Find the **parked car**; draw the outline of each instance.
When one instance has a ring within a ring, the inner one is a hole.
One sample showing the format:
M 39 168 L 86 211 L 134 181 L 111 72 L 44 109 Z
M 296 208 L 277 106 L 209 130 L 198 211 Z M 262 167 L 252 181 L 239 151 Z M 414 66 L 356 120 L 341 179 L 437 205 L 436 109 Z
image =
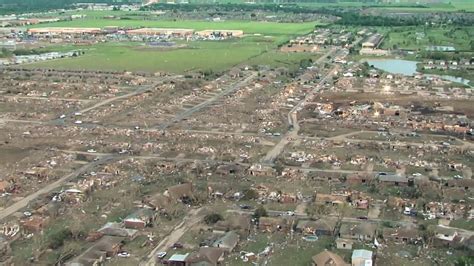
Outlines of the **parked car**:
M 238 206 L 242 209 L 252 209 L 252 206 L 248 205 L 247 205 L 242 204 Z
M 158 259 L 163 259 L 165 256 L 166 258 L 167 252 L 158 252 L 156 255 Z
M 127 251 L 124 251 L 120 252 L 116 255 L 119 257 L 126 258 L 130 257 L 130 255 Z
M 178 243 L 174 243 L 172 246 L 173 249 L 178 249 L 183 248 L 183 244 L 176 242 Z

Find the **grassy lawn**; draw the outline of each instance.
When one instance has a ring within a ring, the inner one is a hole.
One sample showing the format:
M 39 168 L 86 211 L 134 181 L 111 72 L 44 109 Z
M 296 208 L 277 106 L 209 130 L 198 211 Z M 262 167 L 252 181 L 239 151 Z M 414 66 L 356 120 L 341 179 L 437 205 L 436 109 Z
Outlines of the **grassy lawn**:
M 313 256 L 321 252 L 332 244 L 332 239 L 328 238 L 321 238 L 315 242 L 307 242 L 299 238 L 295 243 L 284 243 L 276 248 L 275 249 L 274 254 L 270 258 L 270 265 L 311 265 L 312 257 Z
M 191 43 L 188 47 L 171 50 L 149 49 L 140 49 L 141 44 L 133 44 L 129 43 L 125 44 L 112 43 L 100 44 L 89 47 L 85 55 L 75 58 L 34 63 L 27 66 L 31 67 L 43 67 L 61 69 L 84 69 L 142 71 L 151 71 L 149 72 L 162 71 L 178 73 L 199 69 L 218 71 L 232 66 L 264 52 L 265 47 L 250 43 L 237 41 L 239 42 L 197 42 Z
M 285 23 L 263 22 L 237 21 L 212 22 L 204 21 L 189 21 L 129 20 L 113 20 L 103 19 L 96 15 L 85 19 L 38 25 L 33 26 L 50 27 L 103 27 L 108 26 L 143 27 L 188 28 L 197 30 L 210 29 L 242 29 L 247 36 L 243 38 L 224 41 L 199 41 L 182 43 L 187 47 L 166 50 L 158 48 L 144 47 L 144 43 L 106 43 L 98 44 L 87 47 L 82 46 L 77 48 L 86 49 L 86 54 L 76 58 L 32 63 L 28 67 L 41 67 L 61 69 L 73 69 L 77 70 L 86 69 L 98 70 L 137 71 L 183 73 L 189 71 L 199 70 L 219 72 L 245 62 L 250 65 L 258 65 L 262 64 L 277 67 L 283 66 L 291 69 L 297 67 L 301 59 L 318 56 L 317 55 L 305 53 L 281 53 L 276 50 L 278 45 L 284 43 L 294 36 L 309 33 L 315 26 L 317 22 L 301 23 Z M 65 46 L 71 49 L 75 47 Z
M 459 219 L 451 222 L 450 225 L 451 227 L 455 227 L 467 230 L 474 230 L 474 224 L 472 221 L 465 219 Z
M 262 64 L 277 67 L 283 66 L 290 68 L 298 67 L 300 60 L 310 57 L 316 57 L 317 55 L 302 53 L 282 53 L 275 50 L 275 42 L 261 42 L 260 38 L 249 37 L 237 40 L 231 40 L 218 42 L 208 41 L 199 41 L 187 43 L 187 47 L 168 50 L 163 50 L 159 48 L 146 48 L 140 43 L 105 43 L 86 47 L 77 47 L 86 51 L 85 55 L 75 58 L 39 62 L 27 65 L 27 67 L 41 67 L 61 69 L 87 69 L 127 71 L 147 71 L 151 72 L 162 71 L 176 73 L 182 73 L 195 70 L 208 70 L 219 72 L 245 62 L 250 65 L 258 65 Z M 74 46 L 69 48 L 73 50 Z

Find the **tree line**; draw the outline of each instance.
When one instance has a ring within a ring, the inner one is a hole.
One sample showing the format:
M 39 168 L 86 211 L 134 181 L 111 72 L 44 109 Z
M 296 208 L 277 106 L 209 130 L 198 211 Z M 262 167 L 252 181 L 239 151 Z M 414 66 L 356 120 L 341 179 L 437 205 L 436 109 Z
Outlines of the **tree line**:
M 11 13 L 21 12 L 22 13 L 34 12 L 38 12 L 50 10 L 55 9 L 67 9 L 73 7 L 74 4 L 87 2 L 88 3 L 103 3 L 113 5 L 117 5 L 135 3 L 141 3 L 141 0 L 86 0 L 88 1 L 80 0 L 0 0 L 0 12 L 4 14 Z

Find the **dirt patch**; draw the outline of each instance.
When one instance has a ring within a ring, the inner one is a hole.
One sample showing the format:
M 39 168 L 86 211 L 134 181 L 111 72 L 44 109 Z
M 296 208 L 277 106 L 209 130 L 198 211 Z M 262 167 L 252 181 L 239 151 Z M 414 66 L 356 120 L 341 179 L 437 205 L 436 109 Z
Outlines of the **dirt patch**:
M 9 148 L 2 147 L 0 150 L 0 166 L 7 166 L 14 163 L 18 162 L 24 159 L 30 154 L 30 150 L 28 149 L 24 149 L 12 147 L 7 147 Z

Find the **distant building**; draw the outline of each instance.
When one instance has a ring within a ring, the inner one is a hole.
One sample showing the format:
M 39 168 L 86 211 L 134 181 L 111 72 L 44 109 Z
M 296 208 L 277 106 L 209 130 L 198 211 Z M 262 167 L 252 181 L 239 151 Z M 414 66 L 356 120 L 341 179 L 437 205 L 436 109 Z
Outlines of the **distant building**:
M 375 49 L 376 48 L 380 45 L 383 39 L 383 35 L 377 33 L 370 36 L 362 43 L 362 47 L 365 48 Z
M 139 28 L 141 29 L 136 29 L 125 31 L 128 35 L 149 36 L 158 36 L 160 35 L 169 36 L 184 37 L 193 35 L 194 31 L 193 29 L 188 29 L 168 28 Z
M 196 34 L 197 35 L 201 37 L 209 37 L 213 36 L 218 37 L 242 37 L 244 33 L 242 30 L 204 30 L 202 31 L 197 31 Z

